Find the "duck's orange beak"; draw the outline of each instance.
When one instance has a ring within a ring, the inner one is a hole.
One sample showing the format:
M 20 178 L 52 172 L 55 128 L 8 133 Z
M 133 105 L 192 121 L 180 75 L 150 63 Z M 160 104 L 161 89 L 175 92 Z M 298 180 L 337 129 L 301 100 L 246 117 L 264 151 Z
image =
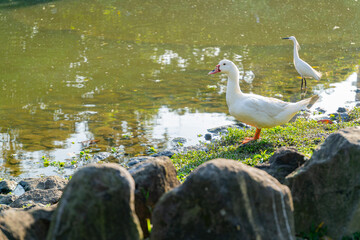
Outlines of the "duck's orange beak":
M 214 70 L 211 71 L 207 74 L 214 74 L 220 72 L 221 72 L 220 67 L 220 65 L 217 65 Z

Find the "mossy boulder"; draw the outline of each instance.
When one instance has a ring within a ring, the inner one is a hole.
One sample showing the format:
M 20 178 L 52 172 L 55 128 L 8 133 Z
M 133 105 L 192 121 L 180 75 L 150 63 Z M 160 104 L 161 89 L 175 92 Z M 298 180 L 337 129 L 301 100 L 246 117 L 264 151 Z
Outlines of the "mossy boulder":
M 76 172 L 66 187 L 53 218 L 47 239 L 51 240 L 55 239 L 59 240 L 104 239 L 142 239 L 142 233 L 138 219 L 135 213 L 134 200 L 134 195 L 135 185 L 133 179 L 126 169 L 117 164 L 109 163 L 107 164 L 93 164 L 83 168 Z
M 287 240 L 295 239 L 294 235 L 293 208 L 290 190 L 264 171 L 245 165 L 237 161 L 225 159 L 216 159 L 203 164 L 190 174 L 183 184 L 166 193 L 157 204 L 153 213 L 153 227 L 150 239 L 156 240 L 165 239 L 222 239 L 269 239 L 269 235 L 272 239 Z

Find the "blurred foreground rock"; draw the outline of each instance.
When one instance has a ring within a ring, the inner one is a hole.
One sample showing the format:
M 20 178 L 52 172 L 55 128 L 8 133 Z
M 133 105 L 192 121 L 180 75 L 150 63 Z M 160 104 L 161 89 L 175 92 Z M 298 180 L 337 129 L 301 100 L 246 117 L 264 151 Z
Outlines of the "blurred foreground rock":
M 50 225 L 51 217 L 54 211 L 55 207 L 48 207 L 46 208 L 35 208 L 27 211 L 23 209 L 19 210 L 12 209 L 4 211 L 0 217 L 0 240 L 40 240 L 45 239 Z
M 340 239 L 344 236 L 348 236 L 355 232 L 360 231 L 360 127 L 343 129 L 337 133 L 331 134 L 306 164 L 287 177 L 286 183 L 290 188 L 292 193 L 294 205 L 295 226 L 297 232 L 308 232 L 311 225 L 315 227 L 323 223 L 327 228 L 329 237 L 336 239 Z
M 142 233 L 138 219 L 135 213 L 134 198 L 135 185 L 133 179 L 127 170 L 117 164 L 110 164 L 93 164 L 83 168 L 76 172 L 66 187 L 53 217 L 47 239 L 50 240 L 57 239 L 72 240 L 107 239 L 142 239 Z
M 151 239 L 155 240 L 166 239 L 274 239 L 284 240 L 295 239 L 294 235 L 293 208 L 290 190 L 265 172 L 261 170 L 247 166 L 236 161 L 223 159 L 216 159 L 203 164 L 192 173 L 181 186 L 175 188 L 164 195 L 155 207 L 152 220 L 153 224 Z

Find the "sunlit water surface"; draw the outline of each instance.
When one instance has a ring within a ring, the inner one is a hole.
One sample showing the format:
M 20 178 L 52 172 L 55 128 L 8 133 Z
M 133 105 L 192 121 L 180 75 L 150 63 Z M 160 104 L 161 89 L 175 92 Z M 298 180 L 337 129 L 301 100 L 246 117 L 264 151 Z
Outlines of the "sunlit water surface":
M 43 156 L 53 161 L 71 162 L 83 148 L 82 142 L 100 140 L 91 148 L 92 152 L 118 150 L 128 157 L 146 153 L 149 148 L 163 149 L 170 147 L 172 139 L 179 137 L 187 139 L 186 145 L 196 144 L 207 129 L 234 123 L 234 119 L 228 114 L 225 100 L 226 80 L 223 75 L 206 75 L 222 58 L 229 58 L 240 67 L 241 90 L 266 96 L 277 97 L 287 101 L 300 101 L 300 81 L 292 63 L 292 42 L 280 38 L 295 35 L 301 46 L 300 56 L 324 74 L 320 81 L 308 80 L 307 97 L 317 92 L 322 97 L 314 108 L 319 107 L 333 112 L 340 106 L 351 107 L 357 103 L 358 77 L 356 73 L 359 62 L 360 8 L 358 1 L 287 1 L 221 1 L 151 1 L 71 0 L 45 1 L 5 0 L 0 2 L 0 52 L 2 57 L 0 87 L 0 177 L 15 176 L 37 176 L 54 174 L 53 169 L 43 167 Z

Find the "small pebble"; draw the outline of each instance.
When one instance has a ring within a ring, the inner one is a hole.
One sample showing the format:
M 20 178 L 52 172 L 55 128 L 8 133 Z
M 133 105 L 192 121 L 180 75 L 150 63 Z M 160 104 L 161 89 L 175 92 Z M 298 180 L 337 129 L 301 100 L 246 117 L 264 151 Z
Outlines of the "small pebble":
M 182 143 L 183 144 L 187 142 L 187 140 L 186 139 L 181 137 L 176 137 L 178 138 L 174 138 L 172 141 L 172 142 L 177 143 Z
M 165 156 L 166 156 L 170 158 L 175 154 L 177 153 L 173 150 L 166 150 L 158 153 L 156 153 L 150 156 L 154 157 Z
M 337 112 L 342 113 L 346 112 L 346 108 L 342 107 L 339 107 L 337 110 Z
M 319 107 L 318 106 L 315 110 L 321 113 L 325 113 L 327 111 L 323 109 Z
M 212 139 L 212 135 L 208 133 L 206 134 L 205 134 L 204 138 L 205 136 L 205 140 L 210 141 Z

